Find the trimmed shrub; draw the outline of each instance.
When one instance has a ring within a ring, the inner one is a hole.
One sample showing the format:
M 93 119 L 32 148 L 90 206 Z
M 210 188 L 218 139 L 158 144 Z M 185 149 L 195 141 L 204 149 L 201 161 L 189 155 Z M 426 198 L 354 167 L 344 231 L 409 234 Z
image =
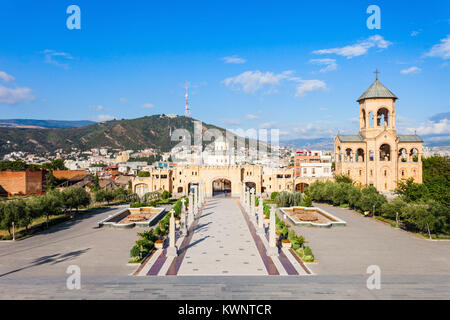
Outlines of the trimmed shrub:
M 140 250 L 139 246 L 135 244 L 131 249 L 130 252 L 130 257 L 140 257 Z

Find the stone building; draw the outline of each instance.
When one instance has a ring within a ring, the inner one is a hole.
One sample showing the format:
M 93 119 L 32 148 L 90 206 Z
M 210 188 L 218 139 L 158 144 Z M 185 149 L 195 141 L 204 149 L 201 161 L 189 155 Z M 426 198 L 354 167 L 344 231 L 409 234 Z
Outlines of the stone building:
M 140 197 L 149 192 L 166 190 L 175 194 L 183 195 L 186 194 L 192 185 L 203 184 L 207 196 L 212 196 L 215 190 L 225 191 L 224 188 L 233 196 L 239 197 L 243 183 L 250 188 L 255 188 L 256 193 L 269 195 L 273 192 L 288 191 L 303 191 L 313 182 L 319 180 L 326 181 L 328 178 L 294 177 L 294 168 L 274 168 L 266 166 L 256 165 L 203 166 L 195 165 L 181 165 L 173 168 L 161 169 L 149 169 L 150 177 L 135 177 L 132 181 L 132 188 Z
M 373 185 L 381 192 L 387 192 L 392 191 L 397 187 L 397 183 L 403 179 L 414 178 L 415 182 L 422 183 L 422 139 L 417 135 L 397 135 L 396 126 L 396 114 L 395 103 L 398 98 L 378 80 L 378 75 L 376 80 L 362 96 L 357 100 L 359 104 L 359 120 L 360 130 L 357 135 L 337 135 L 334 140 L 335 156 L 335 174 L 342 174 L 350 176 L 353 180 L 363 185 Z

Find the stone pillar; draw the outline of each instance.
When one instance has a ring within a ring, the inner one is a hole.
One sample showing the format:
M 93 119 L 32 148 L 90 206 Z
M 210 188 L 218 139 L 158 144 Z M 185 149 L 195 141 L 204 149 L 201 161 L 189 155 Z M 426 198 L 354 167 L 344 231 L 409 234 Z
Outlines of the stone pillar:
M 267 255 L 270 256 L 278 256 L 278 248 L 276 245 L 276 221 L 275 217 L 276 211 L 275 213 L 275 208 L 272 207 L 270 211 L 270 215 L 269 234 L 269 245 L 267 251 Z
M 198 213 L 198 197 L 197 192 L 197 188 L 195 185 L 193 193 L 193 209 L 194 217 L 196 217 Z
M 194 204 L 193 195 L 191 192 L 189 195 L 188 213 L 188 229 L 189 229 L 194 220 L 194 211 L 193 206 Z
M 171 214 L 169 224 L 169 248 L 168 246 L 166 255 L 169 257 L 175 257 L 179 254 L 177 254 L 177 249 L 175 244 L 176 240 L 175 235 L 175 221 L 174 212 L 173 208 L 170 212 Z
M 263 235 L 265 234 L 264 223 L 264 208 L 263 201 L 262 197 L 259 198 L 258 215 L 258 222 L 257 233 L 261 235 Z
M 255 224 L 256 224 L 255 207 L 255 190 L 252 188 L 250 191 L 250 205 L 249 212 L 250 220 Z
M 181 229 L 184 235 L 187 235 L 188 231 L 187 233 L 188 227 L 187 229 L 186 213 L 186 209 L 185 204 L 186 200 L 187 199 L 183 198 L 181 200 L 182 205 L 181 210 Z

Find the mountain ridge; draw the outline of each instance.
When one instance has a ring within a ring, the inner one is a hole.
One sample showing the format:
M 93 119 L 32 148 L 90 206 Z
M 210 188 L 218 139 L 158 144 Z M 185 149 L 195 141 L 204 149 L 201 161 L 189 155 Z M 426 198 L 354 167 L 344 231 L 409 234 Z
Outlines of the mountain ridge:
M 104 147 L 114 149 L 131 149 L 135 150 L 149 148 L 155 148 L 165 152 L 180 142 L 171 140 L 169 133 L 178 128 L 186 129 L 193 136 L 195 119 L 183 116 L 171 117 L 163 115 L 153 115 L 134 119 L 113 120 L 95 123 L 87 126 L 72 128 L 32 128 L 0 127 L 0 156 L 15 151 L 21 151 L 42 154 L 60 149 L 68 151 L 74 147 L 80 150 L 87 150 L 98 147 Z M 212 125 L 203 123 L 203 130 L 215 128 L 225 133 L 225 129 Z

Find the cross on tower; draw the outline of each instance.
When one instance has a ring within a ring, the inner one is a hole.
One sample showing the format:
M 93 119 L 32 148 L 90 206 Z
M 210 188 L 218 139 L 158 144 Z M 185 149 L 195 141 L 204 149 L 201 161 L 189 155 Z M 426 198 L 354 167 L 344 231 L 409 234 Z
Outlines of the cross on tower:
M 376 75 L 376 80 L 378 80 L 378 74 L 380 73 L 377 68 L 375 72 L 374 72 Z

